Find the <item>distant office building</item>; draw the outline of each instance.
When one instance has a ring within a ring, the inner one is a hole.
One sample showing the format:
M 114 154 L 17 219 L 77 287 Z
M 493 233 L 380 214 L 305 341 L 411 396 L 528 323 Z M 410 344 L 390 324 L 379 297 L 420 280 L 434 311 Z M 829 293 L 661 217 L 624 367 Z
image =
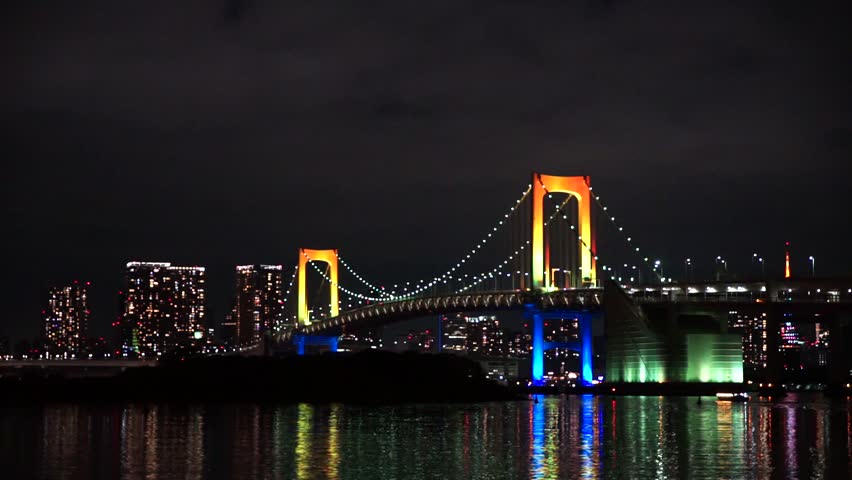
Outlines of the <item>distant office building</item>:
M 180 344 L 196 343 L 204 337 L 203 325 L 205 317 L 205 268 L 196 266 L 174 266 L 169 263 L 157 262 L 128 262 L 124 289 L 120 292 L 123 308 L 118 324 L 121 329 L 123 355 L 138 354 L 143 356 L 160 355 Z
M 452 316 L 443 316 L 441 319 L 442 341 L 442 350 L 445 352 L 466 352 L 467 334 L 467 323 L 463 314 L 456 314 Z
M 77 358 L 84 354 L 86 347 L 86 338 L 88 327 L 89 312 L 87 298 L 87 287 L 90 282 L 80 282 L 75 280 L 72 284 L 60 287 L 54 287 L 50 289 L 46 308 L 43 312 L 43 332 L 45 343 L 46 355 L 50 358 Z
M 242 346 L 257 344 L 266 332 L 279 329 L 283 326 L 283 305 L 284 301 L 282 269 L 281 265 L 246 265 L 236 267 L 236 291 L 232 310 L 230 314 L 229 325 L 231 337 L 227 339 L 230 343 Z
M 469 353 L 487 356 L 500 356 L 505 355 L 504 331 L 501 327 L 500 323 L 496 316 L 474 316 L 465 318 L 467 325 L 467 334 L 466 349 Z
M 779 346 L 782 349 L 798 350 L 802 348 L 804 343 L 800 337 L 797 325 L 792 322 L 788 321 L 782 323 L 780 327 L 780 334 L 781 342 Z
M 531 335 L 527 327 L 523 332 L 504 332 L 504 336 L 507 340 L 507 352 L 508 356 L 516 358 L 527 358 L 530 356 L 531 348 Z
M 766 367 L 767 323 L 767 313 L 755 313 L 741 312 L 734 310 L 728 311 L 728 331 L 742 334 L 743 350 L 743 358 L 744 366 L 748 371 L 753 372 Z
M 528 328 L 523 332 L 515 332 L 503 327 L 498 318 L 492 315 L 474 316 L 466 316 L 462 314 L 456 314 L 452 316 L 445 316 L 441 318 L 442 352 L 452 352 L 465 353 L 482 356 L 503 356 L 507 355 L 518 358 L 529 357 L 531 338 Z

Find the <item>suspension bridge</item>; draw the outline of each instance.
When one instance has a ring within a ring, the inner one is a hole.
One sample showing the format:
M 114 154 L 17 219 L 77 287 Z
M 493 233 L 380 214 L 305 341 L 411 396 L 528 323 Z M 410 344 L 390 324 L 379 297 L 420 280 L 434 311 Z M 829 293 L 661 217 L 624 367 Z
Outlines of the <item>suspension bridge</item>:
M 356 330 L 384 325 L 412 318 L 461 312 L 521 311 L 532 323 L 531 376 L 533 384 L 542 384 L 544 372 L 544 351 L 555 348 L 566 348 L 579 352 L 581 383 L 588 385 L 593 381 L 593 324 L 603 320 L 603 292 L 597 266 L 602 263 L 597 250 L 596 228 L 601 221 L 608 222 L 621 237 L 628 252 L 639 258 L 647 272 L 659 282 L 660 278 L 656 267 L 610 213 L 592 187 L 589 176 L 556 176 L 533 173 L 531 181 L 521 195 L 500 219 L 441 273 L 415 281 L 384 283 L 370 282 L 342 257 L 339 249 L 301 249 L 285 297 L 286 303 L 295 286 L 296 296 L 295 314 L 288 317 L 291 327 L 273 333 L 279 342 L 295 344 L 302 355 L 307 345 L 323 345 L 336 352 L 340 329 Z M 640 302 L 681 301 L 704 303 L 725 300 L 752 302 L 775 301 L 776 297 L 766 298 L 767 287 L 763 284 L 682 286 L 674 289 L 657 288 L 654 294 L 644 290 L 633 298 Z M 544 323 L 547 319 L 576 319 L 578 327 L 577 342 L 545 342 Z M 308 268 L 316 272 L 329 292 L 329 304 L 310 308 L 308 294 Z M 602 265 L 605 278 L 615 278 L 613 268 Z
M 475 243 L 439 274 L 416 281 L 390 284 L 393 288 L 380 287 L 366 279 L 334 249 L 301 248 L 286 295 L 288 299 L 295 285 L 297 301 L 294 317 L 296 328 L 277 333 L 278 341 L 296 343 L 299 353 L 304 353 L 306 345 L 325 345 L 336 351 L 339 328 L 360 329 L 430 315 L 455 312 L 520 310 L 532 321 L 532 381 L 540 384 L 544 371 L 543 352 L 554 347 L 578 350 L 581 361 L 582 383 L 592 383 L 592 323 L 601 319 L 602 289 L 599 285 L 595 230 L 593 226 L 593 206 L 599 208 L 597 216 L 611 221 L 619 232 L 623 232 L 592 189 L 589 176 L 557 176 L 533 173 L 531 182 L 505 214 Z M 548 318 L 578 318 L 578 342 L 545 342 L 543 323 Z M 329 289 L 328 308 L 309 308 L 307 271 L 310 267 L 319 274 Z M 482 258 L 485 251 L 500 258 L 490 268 L 475 270 L 484 263 Z M 640 252 L 630 236 L 624 235 L 624 240 L 633 251 Z M 340 266 L 354 284 L 343 284 Z

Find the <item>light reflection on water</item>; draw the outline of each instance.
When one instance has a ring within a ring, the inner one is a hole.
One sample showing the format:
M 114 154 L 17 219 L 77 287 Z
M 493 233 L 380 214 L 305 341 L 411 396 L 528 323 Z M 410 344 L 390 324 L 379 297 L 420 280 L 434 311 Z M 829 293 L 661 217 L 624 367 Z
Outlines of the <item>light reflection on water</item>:
M 62 479 L 105 478 L 147 479 L 290 478 L 304 479 L 419 478 L 545 479 L 556 478 L 755 478 L 849 478 L 852 449 L 852 420 L 848 401 L 827 401 L 820 397 L 790 398 L 778 403 L 760 401 L 742 404 L 706 400 L 699 406 L 693 398 L 564 396 L 540 397 L 540 402 L 514 402 L 465 405 L 415 405 L 388 407 L 364 407 L 341 405 L 208 405 L 134 404 L 122 406 L 58 405 L 0 408 L 0 478 L 39 478 Z

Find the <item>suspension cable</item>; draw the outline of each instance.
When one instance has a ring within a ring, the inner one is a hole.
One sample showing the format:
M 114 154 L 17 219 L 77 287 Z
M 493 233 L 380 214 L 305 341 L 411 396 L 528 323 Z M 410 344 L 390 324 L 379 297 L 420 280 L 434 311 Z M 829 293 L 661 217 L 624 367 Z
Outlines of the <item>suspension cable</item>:
M 473 256 L 475 256 L 502 227 L 506 223 L 512 222 L 510 217 L 527 198 L 532 189 L 532 185 L 530 183 L 521 196 L 497 224 L 491 228 L 481 241 L 477 243 L 470 249 L 470 253 L 461 258 L 457 263 L 448 270 L 442 274 L 434 277 L 429 280 L 421 279 L 415 282 L 406 282 L 405 286 L 414 283 L 413 289 L 410 291 L 406 290 L 402 295 L 390 294 L 380 289 L 382 297 L 378 297 L 370 298 L 366 296 L 358 297 L 373 300 L 390 300 L 408 298 L 412 297 L 427 290 L 452 277 L 452 274 L 464 267 Z M 351 265 L 347 264 L 343 266 L 363 283 L 367 284 L 366 280 L 359 274 L 354 269 Z M 367 286 L 376 288 L 371 284 Z

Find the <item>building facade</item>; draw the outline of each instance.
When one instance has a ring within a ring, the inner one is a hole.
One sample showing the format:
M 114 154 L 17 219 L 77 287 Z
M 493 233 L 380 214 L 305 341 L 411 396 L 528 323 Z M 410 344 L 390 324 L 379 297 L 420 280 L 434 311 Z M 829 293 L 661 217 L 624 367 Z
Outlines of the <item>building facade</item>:
M 123 306 L 117 326 L 121 327 L 122 355 L 158 356 L 180 345 L 196 343 L 204 338 L 205 302 L 205 268 L 197 266 L 176 266 L 163 262 L 128 262 L 124 289 L 119 292 Z
M 768 317 L 766 312 L 741 312 L 734 310 L 730 310 L 728 316 L 728 331 L 742 334 L 743 348 L 743 357 L 744 367 L 747 372 L 752 375 L 766 367 L 767 329 L 767 321 Z
M 228 319 L 230 336 L 224 339 L 233 345 L 244 346 L 257 344 L 267 332 L 282 329 L 284 320 L 284 299 L 282 265 L 244 265 L 236 267 L 236 288 L 233 306 Z
M 71 285 L 50 288 L 46 307 L 43 311 L 43 329 L 45 353 L 48 358 L 79 358 L 85 354 L 87 338 L 89 317 L 87 294 L 87 288 L 91 283 L 75 280 Z
M 471 354 L 476 354 L 484 356 L 503 356 L 506 352 L 506 342 L 504 342 L 504 329 L 502 328 L 499 319 L 495 316 L 492 315 L 488 316 L 475 316 L 465 317 L 467 328 L 466 351 Z

